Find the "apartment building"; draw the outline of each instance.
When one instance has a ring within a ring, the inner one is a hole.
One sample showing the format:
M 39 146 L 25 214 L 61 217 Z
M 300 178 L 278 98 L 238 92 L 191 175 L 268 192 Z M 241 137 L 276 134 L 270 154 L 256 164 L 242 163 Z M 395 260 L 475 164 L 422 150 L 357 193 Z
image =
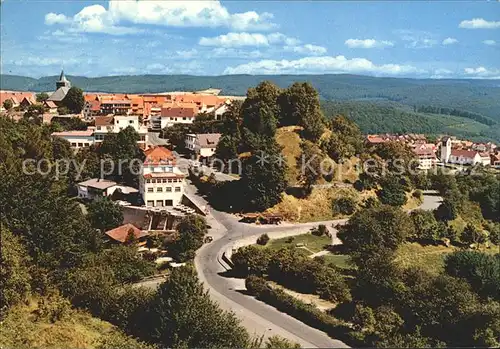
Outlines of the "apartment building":
M 105 115 L 110 114 L 127 115 L 131 113 L 132 107 L 132 101 L 127 99 L 123 99 L 117 100 L 114 99 L 110 100 L 105 100 L 101 101 L 100 109 L 101 113 Z
M 214 155 L 216 148 L 222 134 L 216 133 L 212 134 L 187 134 L 185 140 L 185 144 L 187 149 L 191 150 L 198 157 L 210 157 Z
M 137 142 L 142 149 L 145 149 L 148 138 L 148 132 L 147 127 L 143 126 L 139 123 L 139 116 L 135 115 L 116 115 L 114 116 L 101 116 L 95 118 L 95 129 L 94 134 L 96 145 L 103 141 L 107 134 L 112 133 L 117 133 L 126 128 L 130 126 L 136 131 L 137 131 L 141 139 Z
M 50 135 L 53 137 L 57 137 L 65 139 L 70 143 L 72 148 L 77 149 L 85 147 L 89 147 L 95 143 L 94 134 L 94 128 L 89 128 L 83 131 L 79 131 L 75 130 L 76 131 L 55 132 Z
M 145 153 L 146 158 L 143 164 L 142 174 L 139 180 L 139 191 L 147 207 L 172 207 L 180 204 L 184 194 L 185 176 L 176 165 L 176 159 L 171 151 L 163 147 L 154 147 L 146 150 Z

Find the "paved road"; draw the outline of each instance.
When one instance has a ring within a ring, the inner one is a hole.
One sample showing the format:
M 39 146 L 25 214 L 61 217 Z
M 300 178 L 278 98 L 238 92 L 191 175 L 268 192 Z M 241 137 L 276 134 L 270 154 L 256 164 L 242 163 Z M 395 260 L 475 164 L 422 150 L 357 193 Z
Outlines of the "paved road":
M 148 132 L 148 145 L 156 146 L 165 145 L 167 144 L 167 141 L 164 139 L 159 137 L 160 132 Z
M 244 288 L 244 280 L 231 278 L 220 275 L 226 270 L 220 259 L 221 254 L 232 247 L 247 243 L 264 232 L 272 237 L 285 234 L 295 234 L 299 232 L 306 232 L 312 227 L 322 223 L 329 227 L 333 224 L 343 224 L 346 220 L 339 220 L 298 224 L 284 224 L 276 226 L 258 226 L 239 222 L 235 216 L 221 212 L 212 209 L 207 217 L 208 223 L 211 227 L 210 234 L 215 239 L 212 243 L 204 245 L 197 253 L 195 260 L 195 265 L 200 279 L 208 288 L 212 298 L 218 302 L 223 309 L 231 310 L 242 320 L 242 324 L 248 329 L 250 333 L 259 336 L 279 335 L 299 343 L 303 347 L 348 347 L 345 343 L 331 338 L 323 332 L 309 326 L 284 313 L 279 312 L 275 308 L 255 299 L 241 292 Z M 434 209 L 440 204 L 440 198 L 436 196 L 425 195 L 421 209 Z M 207 204 L 204 199 L 196 195 L 196 188 L 191 185 L 186 185 L 186 192 L 199 201 L 202 206 Z M 334 236 L 336 231 L 332 230 Z

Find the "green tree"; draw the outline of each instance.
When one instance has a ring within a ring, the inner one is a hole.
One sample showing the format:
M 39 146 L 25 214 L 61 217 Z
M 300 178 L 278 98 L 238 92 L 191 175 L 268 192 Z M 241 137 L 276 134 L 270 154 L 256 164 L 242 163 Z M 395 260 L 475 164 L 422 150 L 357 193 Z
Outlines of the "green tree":
M 88 207 L 88 215 L 87 217 L 90 223 L 94 228 L 99 229 L 104 232 L 117 227 L 122 224 L 123 220 L 123 213 L 121 207 L 117 204 L 112 201 L 108 198 L 102 198 L 91 202 Z
M 157 349 L 156 345 L 147 344 L 130 337 L 118 332 L 111 332 L 113 333 L 107 334 L 100 339 L 97 344 L 96 349 L 118 349 L 116 348 L 125 349 Z
M 349 197 L 339 197 L 341 198 L 336 198 L 332 200 L 332 210 L 334 214 L 338 214 L 349 215 L 353 214 L 356 211 L 357 205 L 356 201 L 353 198 Z
M 280 119 L 280 125 L 284 126 L 291 125 L 301 125 L 304 129 L 304 138 L 313 142 L 317 142 L 323 133 L 325 126 L 324 127 L 325 120 L 320 105 L 319 95 L 315 88 L 308 82 L 296 82 L 287 89 L 283 91 L 282 95 L 278 98 L 281 112 Z
M 160 285 L 157 294 L 144 314 L 143 330 L 144 338 L 149 338 L 160 346 L 177 348 L 182 347 L 188 348 L 197 347 L 217 348 L 238 347 L 245 347 L 251 339 L 245 329 L 240 325 L 239 321 L 234 314 L 221 310 L 217 304 L 211 300 L 209 295 L 197 278 L 196 273 L 191 267 L 180 267 L 173 270 L 167 281 Z
M 415 227 L 415 236 L 408 237 L 414 240 L 428 242 L 432 241 L 436 241 L 445 236 L 444 227 L 439 224 L 431 211 L 418 209 L 410 212 L 410 217 L 412 220 Z
M 3 103 L 3 107 L 8 111 L 10 111 L 11 108 L 12 110 L 13 104 L 13 103 L 11 99 L 6 99 Z
M 320 149 L 313 143 L 306 140 L 300 143 L 301 150 L 301 154 L 297 159 L 297 165 L 299 173 L 298 178 L 299 181 L 303 186 L 307 193 L 309 193 L 312 191 L 312 187 L 322 176 L 322 172 L 321 163 L 323 156 Z
M 52 155 L 54 159 L 54 160 L 61 159 L 72 159 L 73 157 L 73 151 L 71 148 L 71 144 L 66 140 L 62 138 L 56 137 L 52 140 Z
M 43 105 L 39 104 L 33 104 L 28 106 L 27 111 L 24 113 L 23 118 L 29 121 L 34 121 L 38 124 L 40 124 L 40 116 L 44 114 L 44 109 Z
M 351 157 L 362 152 L 363 148 L 363 140 L 362 135 L 357 125 L 352 121 L 343 116 L 339 115 L 331 120 L 331 134 L 325 145 L 328 155 L 333 159 L 338 162 Z
M 463 278 L 468 281 L 474 291 L 486 297 L 488 296 L 500 301 L 500 254 L 490 255 L 483 252 L 466 250 L 460 250 L 446 256 L 445 261 L 445 272 L 451 276 Z
M 474 225 L 469 223 L 464 229 L 462 233 L 460 238 L 462 242 L 469 245 L 472 244 L 482 243 L 486 242 L 487 238 L 487 234 L 484 230 L 480 229 Z
M 400 209 L 389 206 L 384 205 L 358 211 L 350 218 L 346 225 L 340 227 L 338 236 L 343 243 L 344 248 L 355 260 L 368 258 L 372 254 L 376 254 L 380 251 L 387 250 L 393 252 L 397 249 L 399 245 L 405 241 L 407 237 L 414 235 L 414 226 L 406 213 Z
M 200 248 L 203 244 L 203 239 L 207 232 L 207 225 L 205 220 L 203 217 L 196 215 L 188 215 L 183 217 L 177 226 L 178 236 L 174 242 L 169 246 L 169 250 L 176 259 L 182 262 L 193 259 L 195 255 L 196 250 Z
M 38 103 L 42 103 L 48 99 L 49 97 L 49 96 L 46 92 L 42 92 L 37 94 L 36 95 L 36 100 Z
M 247 209 L 262 211 L 280 202 L 282 198 L 281 194 L 285 190 L 287 185 L 286 178 L 286 161 L 282 160 L 280 149 L 277 143 L 273 139 L 269 139 L 268 146 L 253 154 L 243 162 L 243 170 L 240 182 L 243 189 L 244 200 L 248 203 Z
M 293 348 L 297 349 L 301 348 L 299 344 L 291 341 L 285 338 L 280 337 L 280 336 L 275 335 L 268 338 L 265 343 L 265 348 L 270 349 L 289 349 L 287 348 L 293 349 Z
M 381 184 L 382 188 L 381 190 L 377 191 L 377 194 L 381 203 L 393 206 L 403 206 L 407 201 L 405 186 L 401 182 L 401 178 L 394 176 L 390 176 L 385 178 L 384 178 Z
M 0 300 L 0 313 L 11 306 L 24 300 L 30 291 L 30 285 L 31 277 L 29 273 L 29 258 L 26 250 L 17 236 L 15 236 L 1 225 L 0 228 L 2 244 L 0 259 L 2 268 L 0 270 Z
M 69 108 L 63 105 L 62 105 L 57 108 L 57 113 L 60 115 L 65 115 L 70 114 L 70 112 Z
M 179 124 L 181 123 L 164 128 L 162 131 L 162 137 L 168 140 L 169 144 L 177 149 L 182 151 L 185 147 L 185 138 L 187 133 L 192 133 L 192 126 L 187 124 Z
M 72 113 L 77 114 L 81 112 L 84 106 L 85 102 L 82 89 L 75 87 L 71 87 L 62 102 L 63 105 L 68 108 L 69 112 Z

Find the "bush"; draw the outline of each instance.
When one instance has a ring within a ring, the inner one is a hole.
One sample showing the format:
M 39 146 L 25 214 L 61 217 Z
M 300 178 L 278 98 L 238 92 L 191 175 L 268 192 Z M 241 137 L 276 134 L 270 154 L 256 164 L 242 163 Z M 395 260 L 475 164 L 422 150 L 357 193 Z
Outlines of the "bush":
M 419 200 L 422 200 L 423 196 L 423 192 L 422 191 L 417 189 L 418 190 L 415 190 L 412 194 L 413 197 Z
M 291 236 L 292 237 L 288 237 L 285 241 L 287 243 L 292 243 L 295 239 L 295 237 Z
M 329 232 L 326 226 L 322 224 L 321 224 L 317 227 L 315 227 L 311 229 L 311 234 L 316 236 L 320 237 L 324 235 L 328 235 L 329 233 Z
M 264 246 L 265 245 L 269 242 L 270 238 L 269 237 L 267 234 L 262 234 L 257 240 L 257 244 Z
M 338 214 L 349 215 L 353 214 L 356 210 L 356 202 L 353 198 L 347 197 L 343 197 L 335 199 L 332 202 L 332 209 L 334 214 Z

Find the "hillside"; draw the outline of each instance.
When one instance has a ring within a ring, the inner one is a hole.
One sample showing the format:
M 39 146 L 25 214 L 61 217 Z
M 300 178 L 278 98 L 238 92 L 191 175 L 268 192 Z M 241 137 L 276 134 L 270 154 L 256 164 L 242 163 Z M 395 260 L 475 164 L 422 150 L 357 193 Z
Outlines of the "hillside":
M 410 106 L 429 105 L 439 107 L 450 107 L 469 111 L 500 120 L 500 80 L 441 80 L 397 78 L 382 78 L 354 75 L 341 75 L 241 75 L 207 76 L 173 75 L 149 75 L 100 77 L 92 78 L 73 76 L 68 76 L 74 85 L 81 87 L 86 91 L 119 92 L 133 93 L 146 92 L 161 92 L 177 90 L 188 91 L 198 90 L 214 87 L 222 89 L 222 94 L 231 95 L 244 95 L 248 88 L 256 85 L 263 80 L 269 80 L 281 87 L 286 87 L 296 81 L 310 81 L 318 91 L 322 99 L 329 100 L 346 100 L 391 101 Z M 44 77 L 37 79 L 12 75 L 2 75 L 0 83 L 2 89 L 41 91 L 48 91 L 53 90 L 57 76 Z
M 345 101 L 339 102 L 324 101 L 322 104 L 323 111 L 329 118 L 339 114 L 347 116 L 358 124 L 363 133 L 413 133 L 436 134 L 449 134 L 479 141 L 500 141 L 500 126 L 496 120 L 487 119 L 488 125 L 469 118 L 449 115 L 413 112 L 413 108 L 392 102 Z M 491 120 L 495 123 L 490 126 Z

